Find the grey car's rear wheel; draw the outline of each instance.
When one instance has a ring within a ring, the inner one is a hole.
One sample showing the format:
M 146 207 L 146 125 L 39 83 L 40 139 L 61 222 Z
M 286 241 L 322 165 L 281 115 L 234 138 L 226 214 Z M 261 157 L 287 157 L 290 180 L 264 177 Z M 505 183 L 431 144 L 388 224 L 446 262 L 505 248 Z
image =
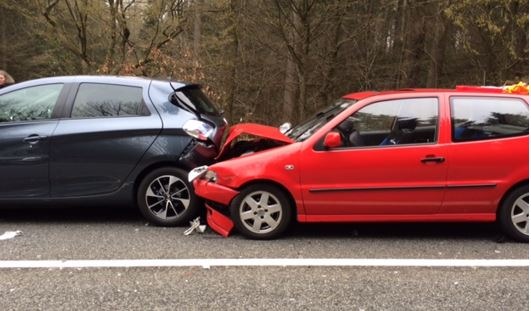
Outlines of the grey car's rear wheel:
M 250 186 L 246 188 L 235 198 L 231 204 L 230 209 L 231 216 L 238 231 L 248 238 L 257 239 L 271 239 L 280 236 L 287 228 L 291 220 L 292 208 L 290 202 L 285 193 L 275 186 L 264 184 Z
M 137 198 L 137 203 L 141 213 L 147 220 L 154 224 L 164 226 L 175 226 L 185 224 L 197 214 L 198 208 L 197 199 L 189 182 L 188 184 L 186 172 L 180 169 L 171 167 L 164 167 L 156 169 L 145 176 L 138 187 Z
M 528 184 L 524 186 L 521 186 L 515 189 L 506 197 L 501 206 L 498 216 L 498 220 L 504 232 L 511 237 L 520 242 L 529 242 L 529 191 Z

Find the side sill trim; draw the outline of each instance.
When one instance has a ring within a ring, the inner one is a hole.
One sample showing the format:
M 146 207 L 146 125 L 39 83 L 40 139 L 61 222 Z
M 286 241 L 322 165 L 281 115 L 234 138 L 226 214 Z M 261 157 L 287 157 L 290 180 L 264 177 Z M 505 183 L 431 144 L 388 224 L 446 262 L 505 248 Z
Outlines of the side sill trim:
M 309 189 L 309 193 L 334 192 L 338 192 L 361 191 L 372 191 L 395 190 L 437 190 L 450 189 L 473 188 L 493 188 L 497 186 L 497 184 L 493 183 L 491 184 L 481 184 L 459 185 L 439 185 L 417 186 L 410 186 L 382 187 L 360 187 L 338 188 L 319 188 Z
M 478 184 L 460 185 L 447 185 L 447 188 L 451 189 L 466 188 L 494 188 L 498 185 L 495 183 L 487 183 L 483 184 Z

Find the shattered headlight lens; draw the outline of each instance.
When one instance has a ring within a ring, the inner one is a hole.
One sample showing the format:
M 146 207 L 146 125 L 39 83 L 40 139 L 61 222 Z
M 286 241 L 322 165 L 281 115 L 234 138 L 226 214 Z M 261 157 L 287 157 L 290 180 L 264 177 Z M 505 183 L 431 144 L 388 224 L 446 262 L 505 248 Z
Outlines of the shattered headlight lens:
M 206 166 L 203 166 L 197 167 L 191 170 L 188 174 L 188 181 L 191 182 L 196 179 L 204 175 L 208 169 L 208 166 L 204 165 Z
M 204 178 L 207 179 L 209 181 L 214 182 L 214 184 L 217 180 L 217 175 L 214 171 L 210 170 L 209 170 L 205 173 Z
M 195 168 L 189 172 L 188 177 L 188 181 L 191 182 L 196 179 L 199 178 L 203 178 L 209 180 L 207 181 L 216 182 L 217 180 L 217 175 L 214 171 L 210 170 L 208 170 L 208 166 L 204 165 L 206 166 L 202 166 Z

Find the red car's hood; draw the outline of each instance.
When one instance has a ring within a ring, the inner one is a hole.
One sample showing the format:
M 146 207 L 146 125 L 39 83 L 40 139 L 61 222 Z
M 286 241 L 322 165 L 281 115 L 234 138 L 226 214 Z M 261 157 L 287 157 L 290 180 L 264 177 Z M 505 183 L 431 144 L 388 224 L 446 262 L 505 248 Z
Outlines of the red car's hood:
M 278 128 L 254 123 L 242 123 L 230 127 L 228 135 L 216 159 L 219 159 L 230 147 L 232 142 L 241 135 L 252 135 L 261 138 L 267 139 L 278 142 L 289 144 L 294 142 L 292 139 L 281 133 Z

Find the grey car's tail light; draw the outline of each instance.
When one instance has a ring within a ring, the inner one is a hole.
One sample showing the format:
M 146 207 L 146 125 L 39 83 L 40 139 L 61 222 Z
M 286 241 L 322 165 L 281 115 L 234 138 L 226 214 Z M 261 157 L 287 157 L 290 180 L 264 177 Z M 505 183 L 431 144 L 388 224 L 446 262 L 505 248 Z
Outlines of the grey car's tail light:
M 193 137 L 201 141 L 207 141 L 214 131 L 214 127 L 205 122 L 197 120 L 189 120 L 184 124 L 183 128 L 186 133 L 192 137 Z

